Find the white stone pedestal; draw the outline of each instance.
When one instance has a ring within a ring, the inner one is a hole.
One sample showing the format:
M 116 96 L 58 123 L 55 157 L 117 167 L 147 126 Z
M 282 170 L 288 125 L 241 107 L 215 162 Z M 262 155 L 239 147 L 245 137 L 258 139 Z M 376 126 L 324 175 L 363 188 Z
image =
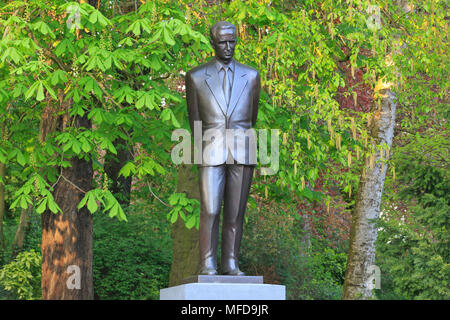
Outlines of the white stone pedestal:
M 160 290 L 160 300 L 285 300 L 286 298 L 285 286 L 281 285 L 277 285 L 257 283 L 189 283 L 163 289 Z

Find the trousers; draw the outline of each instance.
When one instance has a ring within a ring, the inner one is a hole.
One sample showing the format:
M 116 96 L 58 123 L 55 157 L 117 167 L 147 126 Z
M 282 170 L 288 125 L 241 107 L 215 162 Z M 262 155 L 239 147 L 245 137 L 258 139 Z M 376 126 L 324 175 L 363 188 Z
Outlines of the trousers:
M 253 174 L 254 166 L 242 165 L 235 162 L 231 164 L 225 164 L 217 166 L 199 167 L 199 180 L 201 207 L 201 212 L 199 230 L 201 268 L 217 269 L 217 248 L 218 244 L 220 215 L 223 203 L 222 241 L 221 248 L 221 269 L 222 273 L 238 269 L 238 258 L 241 241 L 244 216 Z

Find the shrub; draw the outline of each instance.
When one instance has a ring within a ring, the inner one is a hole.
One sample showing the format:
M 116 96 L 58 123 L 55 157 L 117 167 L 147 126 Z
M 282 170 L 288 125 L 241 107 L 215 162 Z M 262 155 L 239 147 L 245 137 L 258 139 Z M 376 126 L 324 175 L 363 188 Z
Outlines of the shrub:
M 394 152 L 394 160 L 400 181 L 388 185 L 383 213 L 379 222 L 379 234 L 377 242 L 377 263 L 380 267 L 382 272 L 382 283 L 387 283 L 389 287 L 383 287 L 378 295 L 380 299 L 396 298 L 413 299 L 431 299 L 446 300 L 450 299 L 450 252 L 449 248 L 450 232 L 450 185 L 448 165 L 442 155 L 448 150 L 448 144 L 445 132 L 432 131 L 423 137 L 417 135 L 408 143 Z
M 286 285 L 287 299 L 301 300 L 306 299 L 341 299 L 342 290 L 345 274 L 346 254 L 337 252 L 327 246 L 327 244 L 307 234 L 302 227 L 303 221 L 296 211 L 289 212 L 289 209 L 276 206 L 262 210 L 252 208 L 247 211 L 248 221 L 244 228 L 240 261 L 243 270 L 253 275 L 263 275 L 266 283 L 279 283 Z
M 96 299 L 159 299 L 159 289 L 168 286 L 171 261 L 171 249 L 170 226 L 166 219 L 153 216 L 134 213 L 127 214 L 128 222 L 122 222 L 99 215 L 94 216 L 94 245 L 93 249 L 94 257 L 94 293 Z
M 17 299 L 25 299 L 30 300 L 41 299 L 41 264 L 42 260 L 40 252 L 37 252 L 33 249 L 19 253 L 15 259 L 9 263 L 5 265 L 0 270 L 0 284 L 12 295 L 7 298 Z

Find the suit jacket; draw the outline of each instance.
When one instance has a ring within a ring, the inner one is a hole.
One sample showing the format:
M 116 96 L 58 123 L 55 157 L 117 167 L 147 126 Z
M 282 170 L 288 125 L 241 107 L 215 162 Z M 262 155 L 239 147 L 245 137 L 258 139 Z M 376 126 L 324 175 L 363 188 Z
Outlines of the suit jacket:
M 191 130 L 194 134 L 194 121 L 202 121 L 201 125 L 203 136 L 202 142 L 203 160 L 199 166 L 214 166 L 224 164 L 229 155 L 240 164 L 256 165 L 256 135 L 252 127 L 256 124 L 260 91 L 260 76 L 258 71 L 234 60 L 234 76 L 229 104 L 227 106 L 217 70 L 215 66 L 216 60 L 214 59 L 187 72 L 185 77 L 186 85 L 186 97 Z M 230 131 L 226 129 L 235 129 Z

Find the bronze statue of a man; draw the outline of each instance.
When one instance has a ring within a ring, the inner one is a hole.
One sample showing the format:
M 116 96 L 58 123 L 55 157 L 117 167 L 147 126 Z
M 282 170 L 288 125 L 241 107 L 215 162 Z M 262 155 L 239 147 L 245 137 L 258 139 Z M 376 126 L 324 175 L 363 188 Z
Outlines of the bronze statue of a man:
M 221 207 L 224 202 L 222 234 L 221 267 L 221 275 L 245 275 L 238 267 L 238 257 L 242 234 L 244 216 L 255 164 L 256 151 L 252 149 L 248 140 L 242 139 L 241 135 L 226 147 L 215 140 L 219 134 L 222 140 L 228 131 L 241 132 L 252 130 L 257 118 L 260 89 L 260 77 L 258 71 L 233 59 L 237 39 L 235 26 L 228 22 L 218 22 L 210 29 L 211 43 L 216 56 L 208 62 L 192 69 L 186 73 L 186 95 L 190 126 L 194 136 L 195 121 L 200 121 L 203 134 L 202 149 L 208 151 L 208 160 L 202 153 L 202 162 L 198 164 L 199 170 L 199 182 L 201 201 L 201 214 L 199 232 L 199 241 L 201 265 L 200 274 L 217 275 L 217 250 Z M 212 132 L 212 139 L 205 138 Z

